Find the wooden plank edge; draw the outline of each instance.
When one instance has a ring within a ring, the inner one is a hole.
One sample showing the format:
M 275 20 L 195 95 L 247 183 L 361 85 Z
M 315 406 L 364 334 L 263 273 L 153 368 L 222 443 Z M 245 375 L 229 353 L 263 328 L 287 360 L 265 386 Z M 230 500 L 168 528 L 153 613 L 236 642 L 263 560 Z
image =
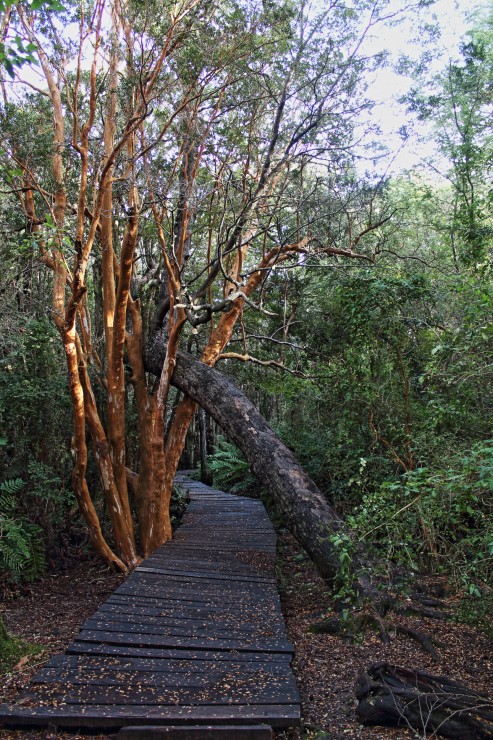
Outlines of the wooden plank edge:
M 211 581 L 232 581 L 240 583 L 249 582 L 273 585 L 277 583 L 276 579 L 268 576 L 259 576 L 254 574 L 236 573 L 229 574 L 212 570 L 201 572 L 197 570 L 189 569 L 180 569 L 139 566 L 133 571 L 136 573 L 148 573 L 171 576 L 177 578 L 183 576 L 189 579 L 203 579 Z
M 172 660 L 198 660 L 228 662 L 244 662 L 258 664 L 271 663 L 290 664 L 292 656 L 288 653 L 265 653 L 261 651 L 246 653 L 241 653 L 236 650 L 222 651 L 188 649 L 165 649 L 153 647 L 141 647 L 79 642 L 76 640 L 67 647 L 65 654 L 72 656 L 106 656 L 126 658 L 131 657 Z
M 92 705 L 88 707 L 75 706 L 26 708 L 28 707 L 9 708 L 5 705 L 0 705 L 0 727 L 44 727 L 49 725 L 82 729 L 95 728 L 104 729 L 121 728 L 126 726 L 143 725 L 194 725 L 198 724 L 217 725 L 225 724 L 244 725 L 246 721 L 253 723 L 265 723 L 277 728 L 297 727 L 301 725 L 300 704 L 280 705 L 238 706 L 167 707 L 163 710 L 154 706 L 124 706 L 110 707 L 110 714 L 107 706 Z
M 197 725 L 188 727 L 172 726 L 165 727 L 159 726 L 131 726 L 121 729 L 117 736 L 117 740 L 246 740 L 272 740 L 272 727 L 265 725 L 236 726 L 232 725 Z

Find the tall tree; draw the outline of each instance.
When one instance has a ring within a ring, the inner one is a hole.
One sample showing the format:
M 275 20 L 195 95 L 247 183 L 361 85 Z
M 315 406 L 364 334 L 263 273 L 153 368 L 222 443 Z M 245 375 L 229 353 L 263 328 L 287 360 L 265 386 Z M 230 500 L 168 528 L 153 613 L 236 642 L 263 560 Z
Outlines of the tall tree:
M 479 266 L 485 262 L 490 247 L 492 234 L 489 219 L 490 192 L 487 183 L 491 174 L 492 139 L 490 118 L 488 110 L 492 98 L 493 84 L 491 73 L 492 48 L 491 33 L 482 21 L 478 26 L 460 46 L 460 59 L 449 61 L 446 70 L 430 81 L 420 83 L 409 95 L 410 110 L 418 115 L 418 119 L 431 121 L 433 125 L 432 136 L 436 139 L 441 155 L 446 161 L 438 164 L 431 162 L 431 166 L 441 171 L 451 185 L 451 198 L 450 241 L 457 269 L 462 265 Z

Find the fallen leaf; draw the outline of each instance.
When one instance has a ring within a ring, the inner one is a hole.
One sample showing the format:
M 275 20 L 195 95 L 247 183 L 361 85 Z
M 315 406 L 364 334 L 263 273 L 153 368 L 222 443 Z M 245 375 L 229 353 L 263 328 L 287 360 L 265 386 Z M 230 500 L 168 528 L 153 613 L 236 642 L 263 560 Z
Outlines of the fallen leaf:
M 18 663 L 14 666 L 14 670 L 19 670 L 23 668 L 28 662 L 31 656 L 27 655 L 22 657 Z

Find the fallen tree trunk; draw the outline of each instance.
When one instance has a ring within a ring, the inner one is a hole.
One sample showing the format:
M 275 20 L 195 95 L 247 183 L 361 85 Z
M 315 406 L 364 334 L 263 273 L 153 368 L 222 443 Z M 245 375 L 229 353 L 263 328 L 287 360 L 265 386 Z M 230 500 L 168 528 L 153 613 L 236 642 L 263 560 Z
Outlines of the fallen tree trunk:
M 221 426 L 228 438 L 238 446 L 245 456 L 252 471 L 260 482 L 268 489 L 287 526 L 307 552 L 324 578 L 332 582 L 339 569 L 339 553 L 330 537 L 345 532 L 344 523 L 300 465 L 293 454 L 275 434 L 256 408 L 240 389 L 224 374 L 202 363 L 187 353 L 179 352 L 171 383 L 195 401 Z M 156 342 L 146 358 L 147 369 L 156 375 L 160 373 L 164 357 L 164 347 Z M 364 559 L 358 556 L 353 563 L 361 590 L 367 592 L 371 589 L 364 573 Z
M 467 738 L 480 740 L 493 737 L 493 702 L 487 696 L 474 691 L 445 677 L 433 675 L 385 663 L 372 665 L 367 672 L 360 677 L 356 689 L 356 696 L 359 701 L 357 716 L 364 725 L 376 725 L 409 727 L 418 731 L 422 737 L 428 737 L 435 733 L 449 738 Z

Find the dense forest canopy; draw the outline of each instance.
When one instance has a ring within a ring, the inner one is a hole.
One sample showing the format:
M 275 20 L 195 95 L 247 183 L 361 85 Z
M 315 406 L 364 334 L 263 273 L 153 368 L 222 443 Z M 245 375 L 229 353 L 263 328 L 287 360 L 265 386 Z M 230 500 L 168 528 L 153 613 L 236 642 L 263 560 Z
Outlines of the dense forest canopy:
M 170 504 L 173 478 L 184 450 L 208 426 L 193 400 L 172 388 L 174 367 L 182 349 L 225 371 L 246 392 L 311 475 L 346 526 L 330 535 L 341 569 L 341 588 L 358 539 L 374 553 L 409 569 L 447 570 L 470 596 L 485 598 L 491 591 L 490 565 L 493 554 L 491 405 L 492 294 L 491 279 L 491 16 L 479 17 L 460 50 L 437 74 L 425 66 L 432 49 L 424 46 L 406 102 L 409 119 L 431 131 L 441 158 L 408 172 L 381 176 L 363 175 L 375 157 L 384 156 L 366 89 L 368 76 L 386 64 L 385 48 L 369 54 L 367 40 L 380 26 L 392 33 L 400 21 L 428 23 L 432 3 L 422 1 L 396 11 L 384 0 L 331 1 L 318 7 L 290 2 L 258 3 L 211 0 L 46 3 L 37 1 L 2 6 L 0 143 L 2 270 L 0 280 L 1 562 L 10 577 L 35 575 L 48 557 L 81 540 L 80 517 L 98 553 L 124 571 L 171 536 Z M 223 441 L 209 462 L 218 477 L 246 471 L 237 451 Z M 157 379 L 146 359 L 156 345 L 164 349 L 164 363 Z

